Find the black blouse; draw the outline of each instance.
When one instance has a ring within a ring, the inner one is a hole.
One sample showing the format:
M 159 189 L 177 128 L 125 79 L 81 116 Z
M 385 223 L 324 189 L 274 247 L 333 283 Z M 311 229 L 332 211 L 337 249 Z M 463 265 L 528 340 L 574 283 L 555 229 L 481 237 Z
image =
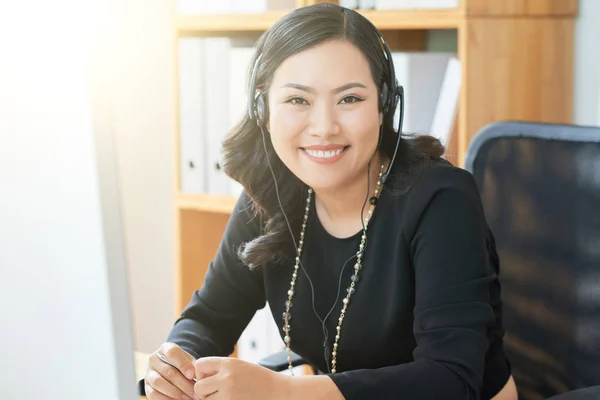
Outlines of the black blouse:
M 504 355 L 501 296 L 498 278 L 499 264 L 492 236 L 486 223 L 477 187 L 469 173 L 453 166 L 435 164 L 426 170 L 407 194 L 398 195 L 384 189 L 368 227 L 367 242 L 358 282 L 345 316 L 337 353 L 337 373 L 329 374 L 346 399 L 491 399 L 504 385 L 510 376 L 510 366 Z M 215 355 L 225 356 L 231 353 L 240 335 L 257 310 L 267 302 L 280 329 L 294 263 L 251 271 L 236 257 L 237 246 L 259 235 L 259 220 L 251 216 L 248 197 L 242 194 L 235 208 L 218 251 L 206 275 L 204 285 L 195 293 L 168 337 L 196 357 Z M 327 339 L 320 321 L 314 314 L 311 289 L 305 274 L 299 269 L 291 313 L 292 349 L 321 371 L 329 373 L 331 351 L 342 304 L 354 267 L 354 257 L 344 265 L 358 250 L 362 231 L 348 238 L 338 239 L 327 233 L 316 216 L 313 200 L 305 236 L 302 263 L 314 285 L 314 307 L 322 320 L 333 309 L 326 321 Z

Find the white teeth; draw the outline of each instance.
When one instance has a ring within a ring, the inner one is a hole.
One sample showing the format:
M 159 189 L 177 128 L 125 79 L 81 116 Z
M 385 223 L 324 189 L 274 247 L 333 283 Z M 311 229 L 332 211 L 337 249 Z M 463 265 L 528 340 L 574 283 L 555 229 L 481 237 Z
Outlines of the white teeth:
M 326 152 L 306 149 L 305 151 L 310 155 L 317 158 L 331 158 L 336 156 L 340 154 L 344 149 L 345 148 L 340 148 L 340 149 L 333 151 L 324 151 Z

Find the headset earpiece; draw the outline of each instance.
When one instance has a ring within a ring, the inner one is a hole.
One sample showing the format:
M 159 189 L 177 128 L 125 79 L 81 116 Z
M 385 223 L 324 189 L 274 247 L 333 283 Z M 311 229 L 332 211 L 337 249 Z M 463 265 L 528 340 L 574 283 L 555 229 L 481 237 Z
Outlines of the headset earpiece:
M 257 91 L 254 97 L 253 111 L 257 124 L 264 127 L 267 121 L 267 108 L 265 102 L 264 97 L 260 91 Z
M 388 112 L 389 100 L 389 92 L 387 84 L 384 82 L 381 89 L 380 94 L 380 104 L 382 113 L 386 114 Z
M 253 67 L 248 92 L 248 98 L 247 113 L 249 118 L 255 120 L 255 121 L 259 127 L 263 128 L 267 120 L 267 109 L 264 97 L 261 92 L 256 90 L 256 79 L 260 62 L 262 58 L 262 52 L 256 59 Z

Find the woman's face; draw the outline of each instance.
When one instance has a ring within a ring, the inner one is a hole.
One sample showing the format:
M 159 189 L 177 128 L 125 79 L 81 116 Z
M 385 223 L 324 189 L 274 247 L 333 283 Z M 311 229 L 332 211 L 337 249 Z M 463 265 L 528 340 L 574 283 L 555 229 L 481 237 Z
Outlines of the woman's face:
M 284 60 L 275 72 L 268 94 L 269 120 L 267 125 L 275 151 L 288 168 L 305 183 L 316 190 L 327 190 L 341 188 L 364 177 L 368 163 L 376 150 L 381 119 L 378 107 L 378 92 L 367 60 L 359 49 L 347 41 L 337 40 L 323 43 L 298 53 Z

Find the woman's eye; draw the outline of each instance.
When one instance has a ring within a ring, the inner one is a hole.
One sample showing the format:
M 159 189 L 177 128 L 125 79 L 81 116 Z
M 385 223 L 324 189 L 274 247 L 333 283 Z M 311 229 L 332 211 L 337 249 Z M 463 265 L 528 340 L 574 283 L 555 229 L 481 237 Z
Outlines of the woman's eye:
M 339 102 L 342 104 L 351 104 L 363 101 L 364 100 L 356 96 L 346 96 Z
M 307 104 L 306 100 L 302 99 L 304 98 L 296 97 L 294 97 L 290 99 L 286 102 L 293 104 L 294 105 L 302 105 Z

